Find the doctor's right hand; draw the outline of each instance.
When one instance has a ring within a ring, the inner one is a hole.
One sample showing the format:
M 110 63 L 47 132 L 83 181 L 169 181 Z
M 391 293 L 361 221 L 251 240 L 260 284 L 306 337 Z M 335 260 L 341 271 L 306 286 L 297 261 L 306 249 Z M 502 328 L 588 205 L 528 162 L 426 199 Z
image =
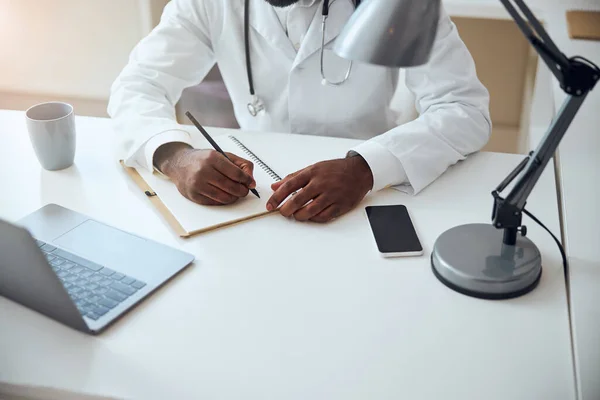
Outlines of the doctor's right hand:
M 154 165 L 174 182 L 181 194 L 190 200 L 203 205 L 219 205 L 232 204 L 249 193 L 249 189 L 256 188 L 256 183 L 253 177 L 253 163 L 228 152 L 227 154 L 231 161 L 227 160 L 223 155 L 213 150 L 198 150 L 184 143 L 168 143 L 158 148 L 154 155 Z

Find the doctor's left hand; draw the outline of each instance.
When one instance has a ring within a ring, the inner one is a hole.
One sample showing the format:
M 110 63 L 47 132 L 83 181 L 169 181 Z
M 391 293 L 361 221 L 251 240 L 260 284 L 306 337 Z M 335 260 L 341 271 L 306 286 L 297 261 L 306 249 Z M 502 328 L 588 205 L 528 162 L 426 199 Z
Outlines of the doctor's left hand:
M 292 174 L 271 186 L 275 192 L 267 203 L 267 210 L 272 210 L 276 208 L 289 196 L 295 192 L 280 208 L 280 213 L 287 217 L 292 216 L 299 221 L 327 222 L 340 216 L 356 207 L 373 186 L 373 177 L 370 168 L 365 160 L 359 156 L 320 162 L 303 169 Z

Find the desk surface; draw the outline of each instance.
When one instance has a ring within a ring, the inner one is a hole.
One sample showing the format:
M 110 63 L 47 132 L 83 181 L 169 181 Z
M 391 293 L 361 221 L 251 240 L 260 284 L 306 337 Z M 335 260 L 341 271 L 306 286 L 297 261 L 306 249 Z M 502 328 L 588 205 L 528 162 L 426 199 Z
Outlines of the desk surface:
M 600 125 L 600 84 L 589 95 L 560 145 L 557 166 L 564 241 L 569 260 L 570 301 L 579 397 L 584 400 L 600 400 L 600 347 L 597 342 L 600 335 L 600 249 L 600 230 L 598 226 L 600 219 L 600 135 L 597 130 Z M 600 11 L 600 0 L 526 0 L 538 18 L 542 19 L 550 35 L 561 50 L 568 56 L 582 55 L 600 66 L 600 41 L 570 39 L 565 16 L 566 10 L 591 10 Z M 451 16 L 459 16 L 508 19 L 509 15 L 498 0 L 443 0 Z M 557 112 L 560 108 L 566 96 L 552 76 L 553 105 Z
M 53 386 L 63 390 L 140 398 L 182 398 L 259 399 L 399 399 L 574 399 L 575 390 L 564 278 L 559 253 L 549 236 L 530 222 L 530 235 L 543 253 L 544 271 L 539 287 L 527 296 L 507 301 L 484 301 L 463 296 L 444 287 L 432 274 L 428 258 L 437 235 L 459 223 L 489 222 L 492 200 L 489 191 L 520 161 L 520 156 L 488 153 L 477 154 L 455 167 L 415 198 L 389 189 L 367 199 L 360 208 L 329 225 L 302 224 L 273 215 L 268 224 L 258 220 L 186 240 L 177 238 L 160 219 L 147 200 L 127 179 L 110 153 L 111 131 L 107 119 L 77 118 L 78 142 L 76 165 L 54 174 L 40 169 L 27 137 L 23 112 L 0 111 L 0 218 L 14 221 L 48 202 L 58 203 L 123 229 L 193 252 L 198 261 L 98 338 L 86 336 L 0 297 L 0 383 Z M 403 203 L 408 206 L 424 246 L 424 257 L 385 260 L 378 256 L 362 209 L 365 204 Z M 554 175 L 548 168 L 529 200 L 529 209 L 557 232 L 559 228 Z
M 571 313 L 577 375 L 578 393 L 581 400 L 591 400 L 600 399 L 600 347 L 597 342 L 600 335 L 600 247 L 600 210 L 600 136 L 599 132 L 600 120 L 600 84 L 590 93 L 560 145 L 557 166 L 565 244 L 570 263 L 569 274 Z M 582 55 L 600 66 L 600 41 L 576 40 L 569 39 L 565 15 L 566 10 L 575 9 L 600 10 L 600 2 L 596 0 L 535 0 L 529 2 L 541 7 L 542 14 L 550 34 L 560 49 L 568 56 Z M 559 110 L 566 96 L 554 77 L 552 82 L 555 111 Z
M 565 242 L 570 264 L 569 272 L 571 312 L 579 392 L 581 400 L 591 400 L 600 399 L 600 347 L 597 342 L 600 335 L 600 237 L 600 131 L 600 84 L 589 95 L 562 142 L 559 148 L 558 174 L 562 201 L 562 214 Z M 569 56 L 582 55 L 600 66 L 600 41 L 571 40 L 568 36 L 566 24 L 560 13 L 550 13 L 548 17 L 549 29 L 559 47 Z M 560 107 L 566 95 L 554 81 L 554 101 L 557 111 Z M 600 2 L 595 0 L 593 8 L 600 11 Z

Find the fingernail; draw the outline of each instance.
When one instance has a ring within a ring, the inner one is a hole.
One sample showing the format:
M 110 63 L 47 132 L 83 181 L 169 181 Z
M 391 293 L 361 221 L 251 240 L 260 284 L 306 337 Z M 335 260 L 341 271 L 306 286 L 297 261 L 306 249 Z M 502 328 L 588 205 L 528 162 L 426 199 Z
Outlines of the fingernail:
M 266 207 L 268 211 L 272 211 L 273 209 L 273 205 L 271 203 L 267 203 L 267 206 Z
M 250 184 L 249 188 L 252 189 L 256 188 L 256 182 L 254 181 Z

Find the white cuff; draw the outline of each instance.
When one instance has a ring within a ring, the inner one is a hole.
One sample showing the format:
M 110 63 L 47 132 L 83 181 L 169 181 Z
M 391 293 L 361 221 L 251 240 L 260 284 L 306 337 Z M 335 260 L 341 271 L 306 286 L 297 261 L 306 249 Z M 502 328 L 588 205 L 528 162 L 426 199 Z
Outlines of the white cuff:
M 154 170 L 153 160 L 154 154 L 159 147 L 166 143 L 179 142 L 186 143 L 192 146 L 190 133 L 183 130 L 169 130 L 155 135 L 146 142 L 136 153 L 132 158 L 141 166 L 151 172 Z
M 379 143 L 370 140 L 362 143 L 351 150 L 361 155 L 370 167 L 373 177 L 373 192 L 392 186 L 407 183 L 407 175 L 401 163 L 389 150 Z

